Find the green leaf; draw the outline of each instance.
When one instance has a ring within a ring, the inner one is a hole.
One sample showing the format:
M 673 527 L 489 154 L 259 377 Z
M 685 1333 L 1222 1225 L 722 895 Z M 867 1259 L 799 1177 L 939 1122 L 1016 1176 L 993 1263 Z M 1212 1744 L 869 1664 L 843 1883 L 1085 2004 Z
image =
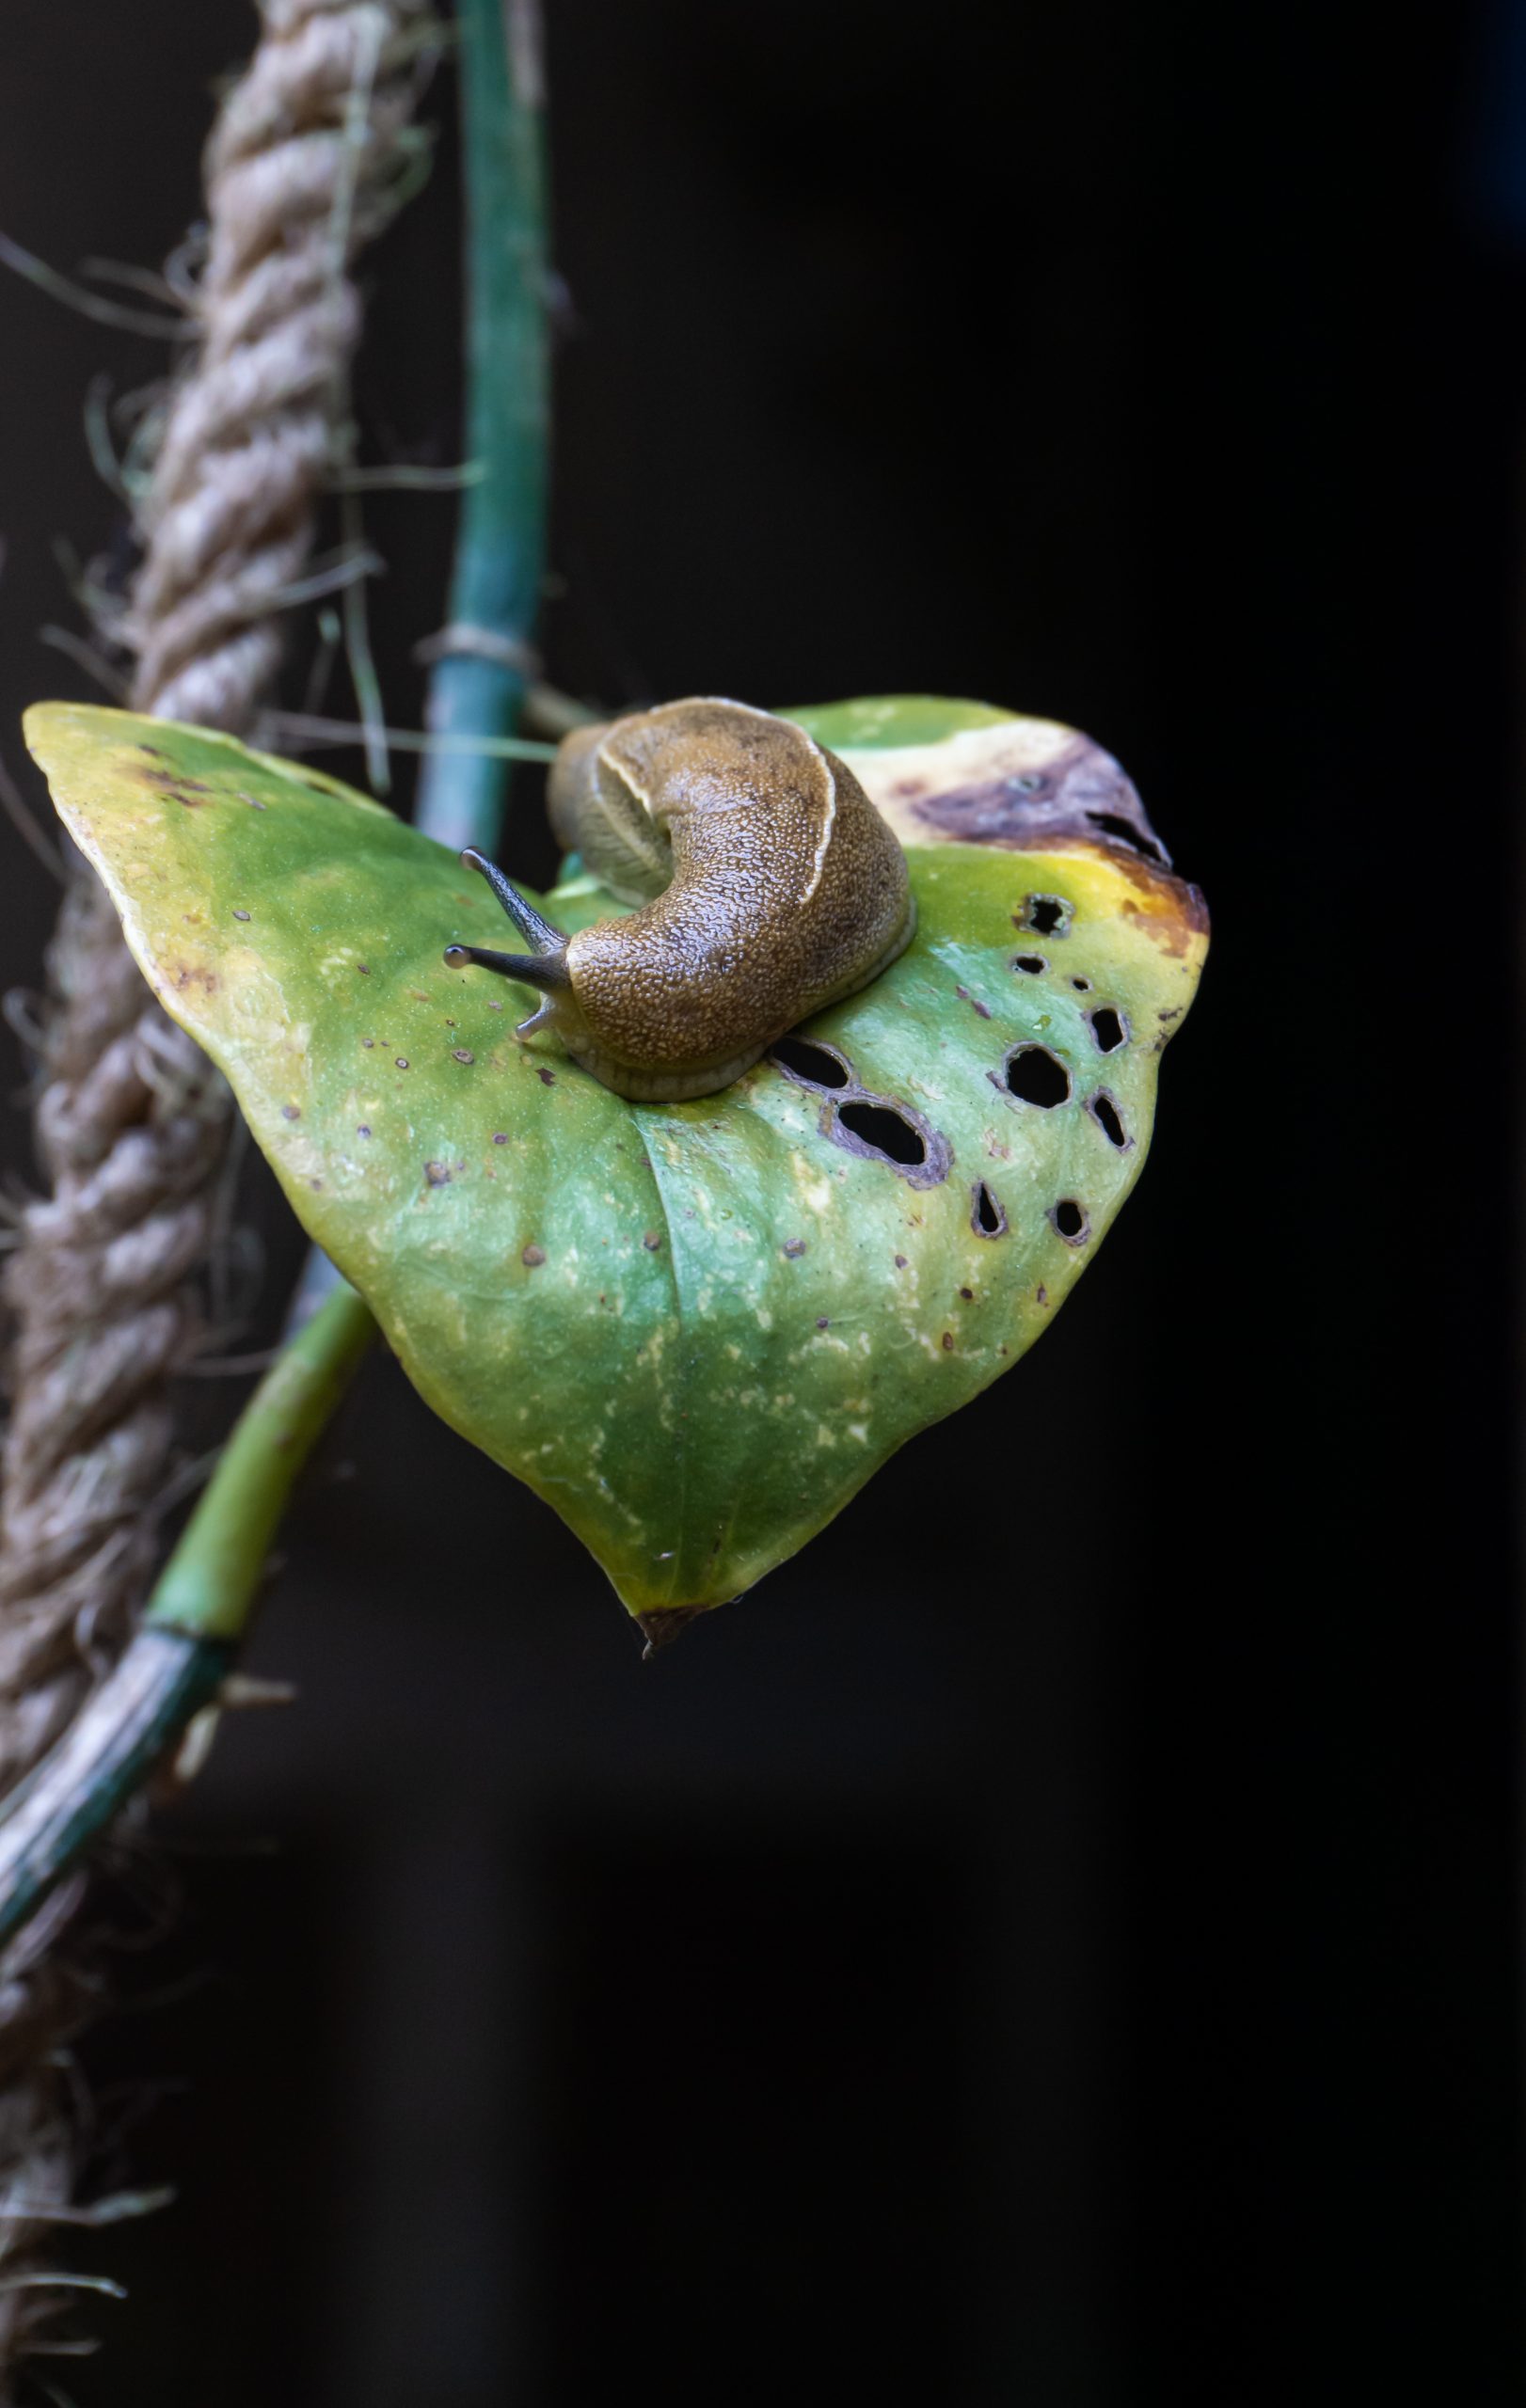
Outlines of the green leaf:
M 1016 714 L 973 701 L 921 695 L 858 697 L 834 704 L 789 707 L 782 714 L 802 725 L 819 742 L 842 755 L 867 750 L 912 747 L 935 742 L 966 730 L 1049 723 L 1018 721 Z
M 67 827 L 108 884 L 137 961 L 167 1009 L 220 1064 L 303 1224 L 365 1296 L 411 1378 L 441 1416 L 549 1500 L 591 1548 L 634 1615 L 675 1618 L 735 1596 L 799 1547 L 914 1433 L 970 1399 L 1019 1358 L 1064 1299 L 1137 1176 L 1149 1143 L 1159 1053 L 1191 1000 L 1206 941 L 1200 899 L 1149 859 L 1089 827 L 1098 800 L 1138 811 L 1118 768 L 1070 731 L 971 706 L 890 701 L 796 716 L 860 737 L 850 757 L 906 839 L 921 919 L 914 944 L 871 989 L 825 1012 L 724 1094 L 673 1107 L 629 1105 L 577 1069 L 546 1038 L 515 1038 L 516 989 L 440 961 L 446 943 L 501 942 L 498 906 L 451 854 L 322 773 L 252 753 L 231 739 L 103 709 L 43 705 L 26 723 Z M 582 876 L 547 899 L 549 915 L 571 928 L 619 908 Z

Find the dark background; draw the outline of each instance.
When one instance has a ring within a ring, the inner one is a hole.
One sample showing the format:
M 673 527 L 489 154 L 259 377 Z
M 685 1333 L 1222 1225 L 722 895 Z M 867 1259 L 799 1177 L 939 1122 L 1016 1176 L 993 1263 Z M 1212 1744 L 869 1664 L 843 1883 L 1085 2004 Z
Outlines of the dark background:
M 297 1516 L 251 1660 L 302 1684 L 294 1711 L 238 1719 L 172 1830 L 185 1911 L 171 1941 L 119 1953 L 126 2013 L 87 2047 L 101 2134 L 92 2180 L 173 2180 L 167 2215 L 81 2241 L 73 2261 L 122 2276 L 131 2300 L 87 2304 L 106 2355 L 59 2371 L 77 2402 L 589 2408 L 655 2381 L 673 2408 L 794 2399 L 1096 2408 L 1419 2397 L 1473 2407 L 1518 2399 L 1522 2371 L 1515 1429 L 1520 586 L 1526 316 L 1509 10 L 1430 6 L 1408 22 L 1345 4 L 1239 12 L 1196 0 L 947 0 L 941 8 L 549 0 L 557 258 L 574 307 L 559 361 L 550 673 L 609 703 L 716 689 L 767 702 L 907 688 L 974 694 L 1078 722 L 1120 753 L 1216 925 L 1201 1001 L 1166 1064 L 1154 1160 L 1056 1336 L 972 1409 L 920 1439 L 802 1557 L 644 1669 L 601 1577 L 549 1513 L 433 1422 L 391 1367 L 374 1366 Z M 8 0 L 0 225 L 55 262 L 162 257 L 189 215 L 211 79 L 247 45 L 243 4 Z M 1 730 L 39 693 L 88 690 L 35 630 L 70 613 L 52 539 L 103 547 L 119 514 L 87 467 L 79 404 L 92 373 L 140 383 L 158 355 L 0 284 Z M 453 95 L 439 79 L 437 177 L 371 262 L 375 306 L 358 382 L 369 458 L 456 457 Z M 378 499 L 377 647 L 391 717 L 419 723 L 411 643 L 440 622 L 451 502 Z M 35 985 L 52 892 L 8 837 L 0 926 L 7 979 Z M 274 1298 L 298 1245 L 260 1185 Z M 128 1942 L 152 1919 L 132 1881 L 96 1910 Z M 545 869 L 531 778 L 510 858 Z

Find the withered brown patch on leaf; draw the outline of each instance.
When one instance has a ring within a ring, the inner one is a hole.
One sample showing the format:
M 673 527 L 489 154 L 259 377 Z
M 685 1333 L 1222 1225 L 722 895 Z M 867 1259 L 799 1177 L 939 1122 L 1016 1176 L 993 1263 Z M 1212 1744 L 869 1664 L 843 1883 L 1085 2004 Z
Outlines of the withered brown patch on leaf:
M 1157 872 L 1111 848 L 1116 862 L 1139 887 L 1145 899 L 1139 902 L 1125 898 L 1121 907 L 1121 915 L 1146 923 L 1146 932 L 1168 955 L 1183 958 L 1195 939 L 1207 937 L 1211 921 L 1202 891 L 1167 873 Z
M 1079 735 L 1041 765 L 1025 770 L 1013 769 L 935 793 L 907 794 L 906 783 L 895 789 L 913 816 L 946 838 L 1017 850 L 1034 849 L 1046 840 L 1114 837 L 1165 866 L 1169 859 L 1154 833 L 1136 788 L 1114 758 L 1087 737 Z
M 643 1660 L 649 1660 L 658 1651 L 668 1646 L 683 1628 L 708 1608 L 692 1607 L 656 1609 L 636 1615 L 635 1619 L 644 1638 Z

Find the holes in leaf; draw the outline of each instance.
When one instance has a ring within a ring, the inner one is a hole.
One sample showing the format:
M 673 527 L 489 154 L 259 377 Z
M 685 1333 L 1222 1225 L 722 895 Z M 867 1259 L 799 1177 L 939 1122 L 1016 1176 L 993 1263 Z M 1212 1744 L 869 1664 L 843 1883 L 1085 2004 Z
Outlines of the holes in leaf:
M 1051 1109 L 1068 1101 L 1072 1093 L 1070 1074 L 1063 1064 L 1047 1049 L 1035 1043 L 1019 1047 L 1007 1060 L 1005 1073 L 1007 1088 L 1014 1097 L 1041 1108 Z
M 1109 1053 L 1126 1043 L 1129 1032 L 1126 1022 L 1119 1011 L 1111 1006 L 1103 1006 L 1087 1015 L 1094 1041 L 1103 1054 Z
M 1067 899 L 1050 895 L 1029 894 L 1025 899 L 1021 913 L 1015 917 L 1016 926 L 1041 935 L 1062 938 L 1069 933 L 1073 910 Z
M 1076 975 L 1072 977 L 1071 982 L 1072 987 L 1078 991 L 1090 991 L 1092 985 L 1091 980 L 1086 976 Z
M 857 1101 L 840 1107 L 837 1116 L 838 1123 L 860 1140 L 865 1149 L 883 1155 L 888 1160 L 902 1166 L 919 1166 L 927 1161 L 927 1145 L 921 1133 L 914 1123 L 892 1106 Z
M 1007 1232 L 1008 1225 L 1006 1213 L 999 1200 L 983 1180 L 976 1183 L 972 1191 L 972 1207 L 971 1225 L 975 1235 L 983 1238 L 995 1238 Z
M 849 1060 L 837 1048 L 793 1033 L 779 1039 L 769 1051 L 774 1066 L 791 1082 L 825 1098 L 818 1124 L 821 1134 L 846 1150 L 892 1167 L 914 1187 L 930 1187 L 946 1179 L 953 1154 L 947 1140 L 915 1111 L 893 1099 L 868 1091 L 860 1084 Z
M 1046 959 L 1042 957 L 1032 954 L 1021 954 L 1014 957 L 1009 966 L 1015 972 L 1035 975 L 1043 974 L 1049 968 Z
M 1099 1089 L 1089 1101 L 1088 1109 L 1112 1145 L 1120 1150 L 1125 1150 L 1132 1142 L 1127 1133 L 1115 1100 L 1106 1089 Z
M 788 1076 L 799 1083 L 816 1089 L 837 1090 L 849 1086 L 851 1082 L 850 1066 L 835 1049 L 794 1036 L 787 1036 L 778 1040 L 771 1050 L 771 1059 Z
M 856 1088 L 846 1101 L 824 1104 L 819 1126 L 823 1134 L 846 1150 L 892 1167 L 914 1187 L 928 1188 L 944 1180 L 953 1158 L 948 1141 L 914 1110 L 893 1100 Z
M 1063 1198 L 1053 1207 L 1049 1216 L 1057 1234 L 1068 1244 L 1083 1244 L 1089 1233 L 1089 1220 L 1082 1206 L 1074 1198 Z
M 1134 823 L 1119 815 L 1089 810 L 1086 816 L 1092 824 L 1126 847 L 1158 863 L 1166 863 L 1168 858 L 1160 846 L 1136 827 Z

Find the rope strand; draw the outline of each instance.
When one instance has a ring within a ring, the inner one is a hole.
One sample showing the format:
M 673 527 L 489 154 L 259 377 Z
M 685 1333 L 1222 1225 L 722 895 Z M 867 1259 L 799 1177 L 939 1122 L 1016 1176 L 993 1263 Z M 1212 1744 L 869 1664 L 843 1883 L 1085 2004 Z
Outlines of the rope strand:
M 56 1736 L 125 1643 L 155 1552 L 154 1503 L 165 1495 L 173 1429 L 167 1384 L 195 1353 L 203 1327 L 202 1281 L 216 1232 L 231 1099 L 202 1054 L 151 1002 L 102 887 L 76 859 L 47 962 L 51 1000 L 35 1133 L 50 1193 L 24 1211 L 5 1283 L 13 1323 L 12 1403 L 0 1493 L 0 1787 L 9 1788 Z M 280 662 L 282 605 L 310 556 L 320 498 L 349 456 L 348 369 L 361 317 L 348 265 L 404 198 L 418 141 L 409 129 L 429 24 L 419 0 L 262 0 L 259 49 L 221 106 L 203 162 L 210 228 L 204 268 L 189 300 L 199 341 L 170 402 L 139 517 L 143 562 L 112 635 L 135 654 L 134 707 L 241 734 L 252 728 Z M 49 1910 L 50 1947 L 31 1932 L 0 1964 L 0 2381 L 48 2311 L 48 2293 L 8 2284 L 70 2198 L 76 2151 L 60 2048 L 98 1999 L 99 1976 L 67 1941 L 68 1899 Z

